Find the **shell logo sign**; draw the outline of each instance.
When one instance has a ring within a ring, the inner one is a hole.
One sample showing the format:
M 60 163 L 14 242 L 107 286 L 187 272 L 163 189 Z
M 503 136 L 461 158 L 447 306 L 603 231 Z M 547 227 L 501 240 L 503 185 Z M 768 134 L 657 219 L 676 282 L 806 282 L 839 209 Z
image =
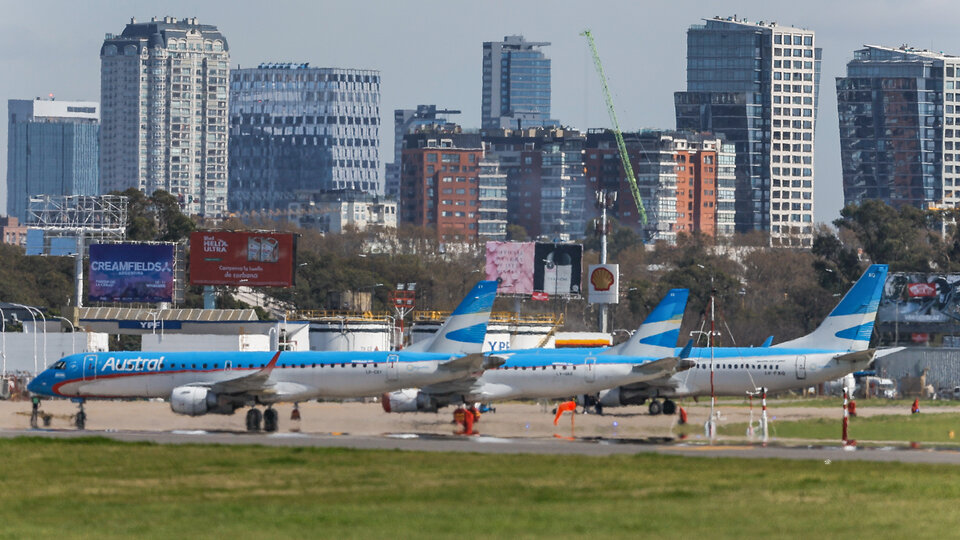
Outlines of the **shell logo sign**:
M 598 265 L 590 265 L 588 275 L 588 285 L 589 303 L 594 304 L 600 303 L 609 304 L 616 304 L 619 300 L 619 269 L 617 264 L 602 264 Z

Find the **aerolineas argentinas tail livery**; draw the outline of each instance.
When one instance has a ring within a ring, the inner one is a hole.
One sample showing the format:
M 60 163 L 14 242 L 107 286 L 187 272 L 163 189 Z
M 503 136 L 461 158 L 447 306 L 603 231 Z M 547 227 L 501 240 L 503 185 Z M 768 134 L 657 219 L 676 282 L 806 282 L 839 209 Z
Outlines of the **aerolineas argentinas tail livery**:
M 37 395 L 74 398 L 168 398 L 174 412 L 187 415 L 232 414 L 239 408 L 252 406 L 247 415 L 247 430 L 258 431 L 262 420 L 265 431 L 277 430 L 277 412 L 269 406 L 278 402 L 296 402 L 316 398 L 338 398 L 371 396 L 404 387 L 429 385 L 469 376 L 497 364 L 498 359 L 485 357 L 481 351 L 497 285 L 495 281 L 481 281 L 470 292 L 431 340 L 424 344 L 421 351 L 319 352 L 177 352 L 165 353 L 119 352 L 78 354 L 63 358 L 33 380 L 27 388 Z M 262 416 L 256 405 L 268 406 Z
M 542 349 L 499 351 L 493 354 L 505 361 L 502 366 L 484 371 L 479 377 L 468 377 L 415 389 L 407 389 L 383 395 L 382 406 L 386 412 L 433 412 L 446 404 L 464 402 L 484 402 L 523 398 L 555 398 L 594 393 L 613 386 L 645 381 L 666 381 L 671 376 L 692 366 L 693 362 L 683 359 L 690 349 L 673 356 L 688 295 L 687 289 L 675 289 L 670 291 L 629 340 L 621 345 L 601 350 L 570 350 Z
M 807 387 L 839 378 L 867 367 L 876 355 L 888 354 L 891 350 L 879 352 L 868 348 L 878 307 L 887 273 L 888 265 L 871 265 L 820 325 L 809 335 L 768 347 L 717 347 L 713 349 L 714 387 L 716 395 L 744 396 L 761 388 L 773 391 Z M 689 358 L 697 363 L 694 368 L 663 381 L 645 382 L 621 386 L 600 393 L 599 400 L 602 406 L 639 405 L 650 399 L 650 414 L 672 413 L 676 406 L 669 398 L 710 395 L 711 348 L 694 348 Z M 667 398 L 661 406 L 658 397 Z

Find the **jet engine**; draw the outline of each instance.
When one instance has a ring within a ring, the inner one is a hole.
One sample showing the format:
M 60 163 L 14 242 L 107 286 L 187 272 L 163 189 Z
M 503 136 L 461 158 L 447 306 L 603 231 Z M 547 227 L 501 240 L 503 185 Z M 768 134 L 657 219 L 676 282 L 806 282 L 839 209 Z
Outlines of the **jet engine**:
M 440 406 L 434 398 L 415 389 L 404 389 L 396 391 L 382 394 L 381 403 L 385 412 L 390 413 L 419 412 L 436 412 Z
M 598 400 L 601 405 L 605 407 L 613 407 L 644 404 L 648 396 L 645 390 L 633 390 L 623 387 L 616 387 L 614 388 L 600 392 Z
M 227 400 L 223 399 L 208 388 L 199 386 L 182 386 L 173 389 L 170 399 L 171 408 L 175 413 L 193 416 L 197 416 L 210 413 L 217 414 L 233 414 L 239 405 Z

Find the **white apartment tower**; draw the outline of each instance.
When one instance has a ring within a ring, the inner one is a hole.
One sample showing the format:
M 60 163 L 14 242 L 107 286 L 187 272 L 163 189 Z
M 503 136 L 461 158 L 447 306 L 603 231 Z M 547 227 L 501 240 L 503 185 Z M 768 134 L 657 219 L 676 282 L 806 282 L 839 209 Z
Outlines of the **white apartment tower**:
M 815 33 L 807 29 L 781 25 L 775 22 L 751 22 L 744 19 L 716 17 L 690 27 L 687 34 L 687 91 L 675 93 L 677 128 L 681 130 L 706 131 L 721 135 L 736 147 L 736 228 L 738 232 L 768 231 L 773 246 L 811 246 L 813 236 L 814 140 L 822 50 L 816 46 Z
M 149 194 L 159 188 L 179 197 L 184 213 L 218 219 L 227 212 L 228 103 L 229 55 L 227 41 L 215 26 L 199 24 L 196 18 L 181 19 L 166 17 L 139 24 L 134 18 L 120 35 L 107 34 L 101 49 L 101 126 L 100 193 L 135 187 Z

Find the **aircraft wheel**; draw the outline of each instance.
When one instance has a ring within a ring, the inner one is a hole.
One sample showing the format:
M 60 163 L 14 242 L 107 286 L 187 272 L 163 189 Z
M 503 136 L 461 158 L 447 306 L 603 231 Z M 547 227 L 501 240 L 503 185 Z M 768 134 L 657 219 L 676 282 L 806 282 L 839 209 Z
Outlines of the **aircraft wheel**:
M 662 408 L 660 402 L 656 400 L 651 400 L 648 407 L 649 414 L 654 416 L 661 414 Z
M 79 411 L 75 416 L 75 427 L 79 430 L 85 430 L 85 426 L 86 416 L 85 412 Z
M 269 408 L 264 411 L 263 418 L 263 424 L 265 432 L 276 432 L 278 429 L 278 413 L 275 409 Z
M 668 415 L 672 415 L 676 413 L 676 405 L 673 401 L 668 399 L 663 402 L 662 406 L 662 410 L 663 414 Z
M 252 432 L 256 432 L 260 431 L 261 427 L 262 415 L 259 409 L 251 408 L 248 412 L 246 418 L 246 425 L 247 431 Z

